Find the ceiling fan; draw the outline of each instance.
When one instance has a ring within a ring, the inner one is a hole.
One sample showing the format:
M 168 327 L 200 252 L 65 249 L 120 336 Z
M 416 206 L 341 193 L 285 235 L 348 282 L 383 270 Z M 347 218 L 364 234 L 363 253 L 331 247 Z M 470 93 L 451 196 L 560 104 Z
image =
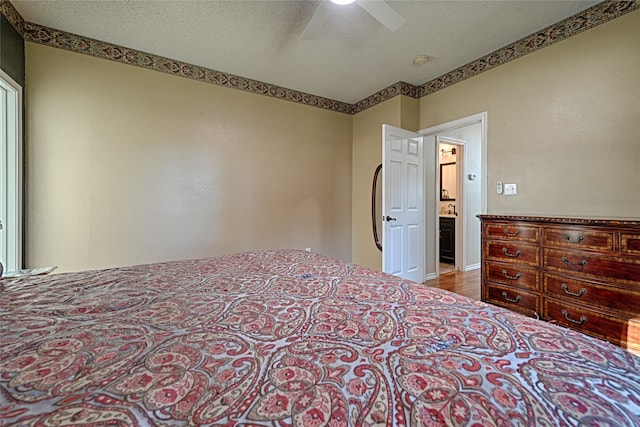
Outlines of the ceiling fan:
M 383 0 L 322 0 L 301 35 L 301 38 L 307 40 L 313 39 L 322 29 L 331 16 L 332 10 L 330 3 L 341 5 L 347 5 L 355 2 L 357 4 L 388 29 L 394 33 L 399 28 L 407 21 L 400 15 Z

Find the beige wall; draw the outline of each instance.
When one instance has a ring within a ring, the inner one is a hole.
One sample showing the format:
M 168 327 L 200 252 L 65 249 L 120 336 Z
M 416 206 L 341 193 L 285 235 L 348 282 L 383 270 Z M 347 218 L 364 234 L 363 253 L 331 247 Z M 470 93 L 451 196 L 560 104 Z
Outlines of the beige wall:
M 488 212 L 498 214 L 532 214 L 609 217 L 640 217 L 640 11 L 636 11 L 576 36 L 420 99 L 420 129 L 488 110 Z M 498 180 L 518 184 L 518 196 L 497 196 L 494 186 Z
M 418 120 L 418 101 L 404 96 L 397 96 L 391 99 L 357 114 L 353 118 L 353 147 L 352 236 L 353 248 L 352 261 L 356 263 L 380 270 L 382 266 L 381 252 L 377 248 L 373 238 L 371 218 L 371 194 L 373 175 L 376 168 L 382 161 L 382 124 L 387 124 L 411 130 L 417 130 Z M 379 238 L 382 239 L 382 230 L 378 230 Z
M 312 247 L 314 251 L 348 260 L 351 256 L 352 116 L 220 87 L 29 43 L 26 47 L 27 78 L 26 261 L 27 266 L 56 265 L 63 271 L 209 256 L 245 250 L 288 247 L 297 248 Z

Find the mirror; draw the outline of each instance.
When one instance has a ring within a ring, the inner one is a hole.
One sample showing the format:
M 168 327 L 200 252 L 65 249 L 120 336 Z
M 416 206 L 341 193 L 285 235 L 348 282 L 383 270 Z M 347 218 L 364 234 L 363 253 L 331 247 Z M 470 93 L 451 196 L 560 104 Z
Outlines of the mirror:
M 440 201 L 452 201 L 456 199 L 456 162 L 440 164 Z
M 382 204 L 382 187 L 377 185 L 379 180 L 382 167 L 381 163 L 376 169 L 373 176 L 372 195 L 371 206 L 372 204 L 372 224 L 374 241 L 378 249 L 382 252 L 382 245 L 378 234 L 378 230 L 382 230 L 382 212 L 381 208 Z

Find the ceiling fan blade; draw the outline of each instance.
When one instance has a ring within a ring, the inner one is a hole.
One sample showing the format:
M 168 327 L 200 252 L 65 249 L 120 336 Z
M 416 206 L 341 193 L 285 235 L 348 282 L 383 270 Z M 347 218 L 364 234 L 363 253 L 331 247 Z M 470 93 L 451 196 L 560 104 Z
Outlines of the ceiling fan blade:
M 300 38 L 304 40 L 310 40 L 316 37 L 321 31 L 329 20 L 331 10 L 330 5 L 327 4 L 327 0 L 320 1 L 321 2 L 306 26 L 301 35 Z
M 393 9 L 383 0 L 358 0 L 357 4 L 369 13 L 377 20 L 391 31 L 394 32 L 402 26 L 407 21 Z

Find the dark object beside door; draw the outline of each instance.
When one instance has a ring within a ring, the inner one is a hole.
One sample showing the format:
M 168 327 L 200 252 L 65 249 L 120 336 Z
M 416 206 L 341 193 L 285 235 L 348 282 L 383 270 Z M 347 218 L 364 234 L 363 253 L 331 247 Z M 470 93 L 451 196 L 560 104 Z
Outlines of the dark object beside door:
M 455 218 L 444 217 L 440 217 L 440 262 L 455 264 Z

